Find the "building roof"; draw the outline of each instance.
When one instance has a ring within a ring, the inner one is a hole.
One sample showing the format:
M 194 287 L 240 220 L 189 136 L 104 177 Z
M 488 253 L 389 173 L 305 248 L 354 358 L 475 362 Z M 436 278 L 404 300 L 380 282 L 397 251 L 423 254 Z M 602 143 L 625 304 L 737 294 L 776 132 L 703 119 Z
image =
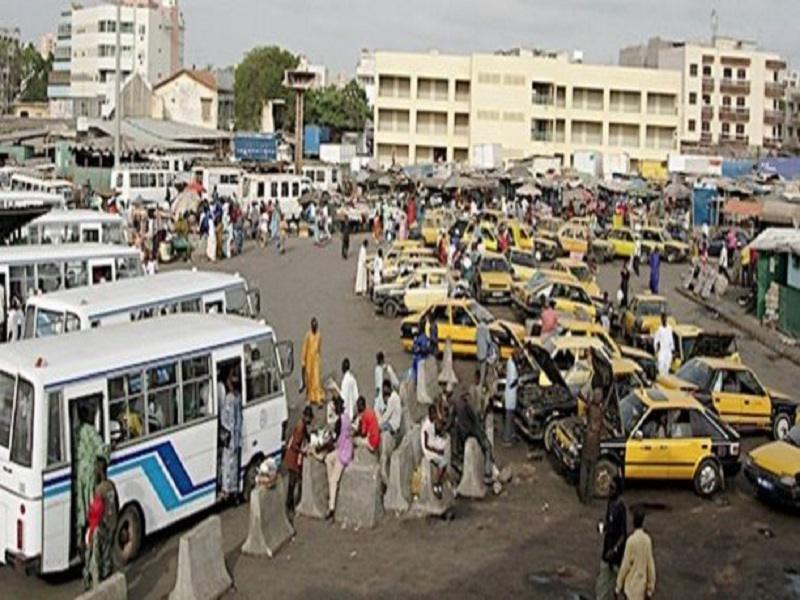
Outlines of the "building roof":
M 759 235 L 749 246 L 759 251 L 780 252 L 789 252 L 800 255 L 800 230 L 791 228 L 768 228 Z
M 182 69 L 165 79 L 155 85 L 153 89 L 158 89 L 174 81 L 180 77 L 186 75 L 213 91 L 217 91 L 217 83 L 216 76 L 212 72 L 205 70 L 196 70 Z
M 206 150 L 208 146 L 220 141 L 227 141 L 232 137 L 229 132 L 199 127 L 172 121 L 147 118 L 125 118 L 121 122 L 122 144 L 124 152 L 169 150 L 178 151 Z M 103 136 L 87 139 L 75 145 L 80 149 L 107 150 L 113 147 L 114 122 L 100 119 L 89 119 L 88 128 L 101 132 Z

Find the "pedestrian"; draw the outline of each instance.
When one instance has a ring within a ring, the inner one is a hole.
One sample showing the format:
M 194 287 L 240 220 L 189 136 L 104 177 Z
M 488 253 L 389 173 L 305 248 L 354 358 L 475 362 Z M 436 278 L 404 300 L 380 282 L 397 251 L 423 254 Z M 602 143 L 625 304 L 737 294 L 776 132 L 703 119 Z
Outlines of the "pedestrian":
M 637 279 L 640 275 L 640 268 L 642 247 L 641 246 L 641 239 L 637 236 L 634 241 L 634 249 L 632 259 L 633 270 Z
M 288 474 L 288 486 L 286 504 L 287 513 L 293 519 L 296 504 L 302 496 L 302 467 L 307 445 L 310 438 L 308 429 L 313 421 L 313 411 L 310 405 L 305 405 L 301 417 L 296 424 L 286 445 L 286 450 L 284 460 Z
M 206 255 L 209 261 L 215 262 L 217 258 L 217 234 L 214 216 L 210 216 L 209 219 L 208 234 L 206 246 Z
M 224 381 L 224 394 L 221 400 L 219 410 L 219 446 L 221 450 L 220 459 L 221 489 L 221 496 L 223 500 L 227 499 L 237 494 L 239 490 L 239 469 L 241 456 L 242 420 L 242 400 L 239 369 L 238 364 L 229 368 Z
M 333 400 L 336 419 L 333 427 L 334 437 L 327 447 L 328 451 L 325 461 L 329 487 L 328 510 L 324 519 L 329 521 L 333 519 L 336 505 L 338 486 L 343 471 L 351 462 L 353 453 L 351 421 L 346 413 L 343 400 L 337 396 Z
M 367 293 L 367 280 L 368 276 L 366 263 L 367 257 L 367 249 L 368 243 L 365 239 L 360 247 L 357 260 L 357 270 L 355 282 L 355 291 L 356 295 L 363 295 Z
M 343 374 L 340 387 L 340 394 L 343 400 L 346 413 L 351 422 L 355 417 L 356 403 L 359 396 L 358 385 L 355 377 L 352 373 L 349 358 L 345 358 L 342 362 L 341 369 Z
M 603 547 L 600 568 L 595 587 L 595 600 L 615 600 L 615 589 L 617 577 L 624 553 L 627 536 L 627 509 L 622 496 L 623 483 L 620 475 L 616 475 L 610 482 L 609 493 L 605 517 L 601 525 L 601 532 L 603 536 Z
M 515 438 L 514 414 L 516 409 L 518 388 L 517 350 L 507 359 L 506 366 L 506 383 L 504 393 L 504 424 L 503 439 L 504 445 L 508 446 L 512 444 Z
M 580 501 L 584 504 L 589 504 L 593 498 L 594 492 L 595 467 L 599 458 L 601 437 L 603 422 L 603 389 L 599 388 L 590 389 L 585 396 L 587 407 L 587 425 L 581 452 L 581 458 L 579 475 L 578 494 Z
M 741 285 L 747 288 L 750 284 L 751 260 L 751 251 L 749 245 L 745 245 L 741 250 L 740 257 L 741 255 Z
M 542 338 L 546 338 L 556 333 L 559 325 L 558 315 L 556 311 L 556 300 L 551 298 L 549 302 L 543 294 L 540 298 L 540 303 L 543 308 L 540 318 L 540 333 Z
M 16 341 L 22 339 L 23 327 L 24 320 L 20 300 L 15 296 L 11 298 L 10 309 L 7 316 L 7 328 L 6 339 L 10 342 Z
M 341 249 L 342 260 L 347 260 L 349 256 L 350 234 L 350 227 L 348 218 L 345 215 L 341 223 L 342 244 Z
M 649 286 L 652 294 L 658 294 L 660 278 L 660 269 L 661 257 L 658 248 L 654 248 L 650 255 L 650 259 L 649 263 L 650 269 L 650 279 Z
M 653 339 L 654 349 L 656 353 L 658 371 L 660 375 L 665 376 L 669 374 L 675 348 L 672 328 L 668 323 L 667 315 L 662 312 L 661 319 L 661 323 L 655 334 Z
M 113 543 L 116 532 L 118 509 L 118 497 L 116 487 L 107 477 L 107 460 L 99 455 L 96 459 L 96 485 L 92 502 L 95 511 L 99 511 L 101 515 L 99 522 L 90 513 L 89 526 L 86 539 L 88 560 L 84 567 L 84 582 L 86 589 L 97 586 L 111 575 L 114 567 L 112 556 Z M 102 511 L 96 506 L 99 501 Z
M 721 248 L 718 263 L 718 267 L 719 273 L 725 276 L 729 281 L 731 278 L 728 272 L 728 265 L 729 253 L 727 245 L 723 244 Z
M 643 529 L 645 513 L 640 509 L 634 510 L 633 517 L 634 532 L 626 540 L 624 552 L 616 582 L 616 592 L 618 596 L 624 591 L 626 600 L 643 600 L 653 597 L 655 591 L 656 577 L 651 538 Z
M 301 392 L 305 389 L 307 402 L 316 405 L 320 405 L 324 399 L 324 394 L 321 383 L 320 371 L 321 361 L 321 335 L 316 317 L 312 317 L 310 325 L 310 329 L 306 334 L 301 351 L 301 367 L 302 379 Z
M 393 389 L 389 379 L 383 381 L 382 388 L 382 410 L 378 411 L 377 410 L 380 430 L 389 432 L 395 438 L 399 435 L 402 421 L 402 405 L 400 397 L 397 391 Z
M 378 420 L 374 410 L 367 407 L 366 400 L 363 396 L 359 396 L 356 403 L 356 407 L 358 418 L 358 427 L 354 439 L 355 447 L 366 447 L 372 454 L 378 451 L 380 443 L 380 428 Z
M 373 290 L 380 285 L 382 280 L 384 263 L 383 258 L 383 251 L 379 248 L 376 256 L 373 260 L 372 271 L 372 278 Z
M 391 365 L 386 363 L 384 353 L 380 350 L 376 356 L 376 364 L 374 370 L 374 386 L 375 396 L 374 407 L 379 414 L 383 411 L 383 386 L 387 380 L 390 384 L 390 389 L 399 389 L 399 381 L 395 372 Z
M 438 414 L 436 405 L 431 403 L 428 407 L 428 414 L 423 422 L 420 430 L 422 451 L 423 455 L 433 470 L 431 481 L 434 495 L 438 498 L 442 497 L 443 485 L 450 459 L 448 444 L 443 431 L 444 427 Z
M 489 355 L 490 346 L 492 342 L 488 325 L 484 320 L 479 320 L 476 332 L 476 355 L 479 365 L 480 386 L 483 386 L 486 379 L 486 372 Z
M 620 274 L 620 286 L 618 295 L 620 307 L 624 309 L 628 305 L 630 272 L 627 262 L 623 262 Z

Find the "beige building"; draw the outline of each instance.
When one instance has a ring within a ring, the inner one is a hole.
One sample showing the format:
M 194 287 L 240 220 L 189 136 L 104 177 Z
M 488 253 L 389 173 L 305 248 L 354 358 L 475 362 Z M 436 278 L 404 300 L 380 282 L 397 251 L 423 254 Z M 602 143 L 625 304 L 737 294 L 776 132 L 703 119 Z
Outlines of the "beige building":
M 473 158 L 477 148 L 488 144 L 501 145 L 504 160 L 534 155 L 554 155 L 570 166 L 577 152 L 587 151 L 629 159 L 633 167 L 645 160 L 665 162 L 668 153 L 676 151 L 680 123 L 679 106 L 681 82 L 680 73 L 651 69 L 581 64 L 564 55 L 546 55 L 536 52 L 520 50 L 502 54 L 474 54 L 469 56 L 376 52 L 375 63 L 377 90 L 375 101 L 375 154 L 381 164 L 397 163 L 404 164 L 444 161 L 465 162 Z
M 686 150 L 721 146 L 744 151 L 779 148 L 784 136 L 784 102 L 786 61 L 777 54 L 760 50 L 754 43 L 721 37 L 710 44 L 687 42 L 667 42 L 655 39 L 642 46 L 623 49 L 620 53 L 620 63 L 628 64 L 642 63 L 660 70 L 670 70 L 680 73 L 682 82 L 681 97 L 683 115 L 681 125 L 681 147 Z M 653 53 L 657 56 L 653 65 Z
M 218 124 L 218 95 L 216 79 L 213 73 L 208 71 L 182 70 L 153 87 L 153 118 L 164 119 L 204 128 L 216 129 Z

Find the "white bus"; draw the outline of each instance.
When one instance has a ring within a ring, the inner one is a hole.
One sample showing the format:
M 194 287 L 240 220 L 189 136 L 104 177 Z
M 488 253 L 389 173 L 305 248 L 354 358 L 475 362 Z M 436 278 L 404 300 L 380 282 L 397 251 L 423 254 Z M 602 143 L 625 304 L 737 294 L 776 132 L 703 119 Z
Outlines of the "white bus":
M 47 179 L 34 175 L 20 173 L 16 173 L 11 176 L 10 185 L 12 191 L 18 191 L 35 192 L 60 195 L 68 205 L 73 201 L 74 193 L 74 187 L 71 181 L 56 179 Z
M 121 216 L 100 211 L 79 209 L 75 210 L 60 210 L 51 211 L 35 219 L 22 229 L 22 239 L 24 243 L 33 244 L 109 243 L 114 244 L 127 244 L 127 228 L 124 220 Z
M 219 197 L 238 198 L 241 191 L 242 170 L 236 167 L 220 166 L 208 166 L 200 165 L 193 168 L 192 173 L 192 179 L 201 183 L 209 199 L 216 188 Z
M 111 177 L 111 188 L 124 207 L 129 207 L 132 202 L 142 202 L 145 206 L 162 205 L 166 202 L 168 193 L 171 200 L 175 199 L 177 192 L 173 184 L 175 175 L 170 171 L 147 165 L 140 167 L 126 165 L 121 168 L 112 170 Z
M 12 298 L 16 298 L 23 304 L 28 300 L 30 292 L 37 290 L 44 293 L 113 281 L 143 275 L 140 253 L 136 248 L 119 245 L 89 244 L 74 244 L 48 245 L 24 245 L 0 247 L 0 294 L 7 309 Z
M 76 438 L 82 423 L 95 427 L 111 450 L 108 474 L 117 489 L 120 512 L 112 550 L 118 565 L 134 560 L 145 536 L 214 505 L 219 497 L 218 408 L 225 387 L 242 398 L 241 471 L 240 490 L 249 495 L 259 463 L 268 456 L 279 460 L 288 415 L 284 381 L 294 368 L 291 342 L 277 342 L 272 328 L 260 322 L 233 316 L 185 314 L 42 339 L 28 340 L 0 349 L 0 561 L 42 573 L 64 571 L 77 559 L 76 492 Z
M 249 288 L 245 279 L 239 275 L 206 271 L 181 270 L 160 273 L 152 276 L 121 280 L 98 286 L 59 291 L 29 298 L 25 308 L 25 323 L 22 338 L 44 337 L 115 324 L 119 324 L 178 313 L 208 313 L 233 314 L 257 319 L 260 312 L 260 290 Z
M 62 195 L 43 192 L 17 191 L 0 191 L 0 209 L 19 209 L 41 207 L 53 209 L 64 209 L 66 206 L 66 201 Z
M 248 206 L 254 202 L 278 202 L 281 210 L 288 220 L 296 220 L 300 218 L 302 209 L 298 199 L 304 194 L 312 190 L 311 181 L 306 177 L 299 175 L 287 173 L 262 174 L 252 173 L 246 173 L 242 180 L 242 191 L 240 196 L 244 205 Z
M 303 166 L 303 174 L 309 181 L 314 189 L 318 191 L 331 193 L 338 190 L 340 170 L 338 166 L 324 163 L 308 163 Z

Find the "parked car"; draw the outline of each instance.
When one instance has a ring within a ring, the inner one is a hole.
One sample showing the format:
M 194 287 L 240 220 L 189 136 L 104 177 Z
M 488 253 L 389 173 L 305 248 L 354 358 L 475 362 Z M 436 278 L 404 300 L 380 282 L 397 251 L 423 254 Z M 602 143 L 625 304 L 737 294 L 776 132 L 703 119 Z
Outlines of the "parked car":
M 744 475 L 753 486 L 759 498 L 796 509 L 800 509 L 800 425 L 795 425 L 790 431 L 785 440 L 771 442 L 760 446 L 750 451 L 744 458 Z
M 407 314 L 424 310 L 431 303 L 453 297 L 463 297 L 469 294 L 468 286 L 460 281 L 453 278 L 446 268 L 438 267 L 423 267 L 391 283 L 382 284 L 374 288 L 372 298 L 377 312 L 391 318 L 401 314 Z
M 665 297 L 648 293 L 639 294 L 633 297 L 622 317 L 622 332 L 624 339 L 633 345 L 652 351 L 652 338 L 661 323 L 661 316 L 668 313 L 667 301 Z M 671 326 L 676 326 L 676 320 L 670 316 L 667 323 Z
M 689 258 L 690 249 L 688 244 L 678 240 L 673 239 L 666 229 L 659 227 L 644 227 L 641 231 L 641 245 L 643 257 L 648 257 L 656 248 L 667 263 L 685 262 Z
M 685 324 L 678 324 L 673 327 L 673 336 L 675 348 L 671 370 L 676 371 L 686 362 L 695 357 L 728 358 L 738 361 L 739 357 L 736 334 L 728 332 L 714 332 L 704 331 L 695 325 Z
M 495 302 L 506 303 L 510 302 L 513 278 L 511 265 L 506 257 L 500 254 L 487 252 L 480 257 L 477 263 L 473 280 L 474 286 L 474 296 L 481 303 Z

